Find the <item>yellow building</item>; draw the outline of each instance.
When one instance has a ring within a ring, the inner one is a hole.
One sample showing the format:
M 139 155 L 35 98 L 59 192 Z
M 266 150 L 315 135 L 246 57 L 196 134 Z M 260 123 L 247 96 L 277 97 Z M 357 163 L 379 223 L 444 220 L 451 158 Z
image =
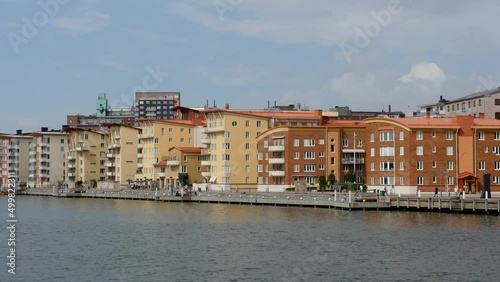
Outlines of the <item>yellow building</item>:
M 139 135 L 140 129 L 138 128 L 121 124 L 104 124 L 109 130 L 109 134 L 107 137 L 108 147 L 107 156 L 106 154 L 107 160 L 104 164 L 106 168 L 106 181 L 110 184 L 114 184 L 122 186 L 128 186 L 129 182 L 134 179 L 138 168 L 138 156 L 141 145 L 139 145 Z
M 83 128 L 66 128 L 68 149 L 66 152 L 66 178 L 69 188 L 75 187 L 75 183 L 80 182 L 85 185 L 92 185 L 92 182 L 97 181 L 104 181 L 106 178 L 106 174 L 105 163 L 107 160 L 108 140 L 105 133 Z
M 208 189 L 215 190 L 230 191 L 231 188 L 246 189 L 256 189 L 258 177 L 258 162 L 257 137 L 270 128 L 281 126 L 318 126 L 322 121 L 322 111 L 277 111 L 255 110 L 229 110 L 229 104 L 223 109 L 207 110 L 203 112 L 206 122 L 206 138 L 202 142 L 208 144 L 208 148 L 202 151 L 202 174 L 208 178 Z
M 176 188 L 183 185 L 190 185 L 194 183 L 203 183 L 203 178 L 201 174 L 201 167 L 200 156 L 202 148 L 198 147 L 172 147 L 169 151 L 167 156 L 162 157 L 162 161 L 156 166 L 156 174 L 158 178 L 160 178 L 160 188 L 171 187 Z
M 201 143 L 203 128 L 200 121 L 190 120 L 139 120 L 140 125 L 142 132 L 139 136 L 140 143 L 142 144 L 142 150 L 138 156 L 139 168 L 135 176 L 135 180 L 152 179 L 156 181 L 160 181 L 158 165 L 163 157 L 168 157 L 170 148 L 177 147 L 199 147 Z

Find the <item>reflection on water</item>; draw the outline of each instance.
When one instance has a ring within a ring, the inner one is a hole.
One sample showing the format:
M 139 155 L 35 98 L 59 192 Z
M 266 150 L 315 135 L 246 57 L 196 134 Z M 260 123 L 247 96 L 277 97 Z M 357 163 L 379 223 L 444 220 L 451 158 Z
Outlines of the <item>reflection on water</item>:
M 404 212 L 346 211 L 322 209 L 183 203 L 169 203 L 88 199 L 62 199 L 43 197 L 19 197 L 18 215 L 19 221 L 18 246 L 19 268 L 15 279 L 0 272 L 0 281 L 276 281 L 419 280 L 496 281 L 500 273 L 496 264 L 500 257 L 499 231 L 500 225 L 498 216 Z M 0 253 L 7 253 L 5 241 L 0 241 Z M 5 228 L 1 228 L 0 238 L 7 238 Z M 0 201 L 5 206 L 5 196 Z

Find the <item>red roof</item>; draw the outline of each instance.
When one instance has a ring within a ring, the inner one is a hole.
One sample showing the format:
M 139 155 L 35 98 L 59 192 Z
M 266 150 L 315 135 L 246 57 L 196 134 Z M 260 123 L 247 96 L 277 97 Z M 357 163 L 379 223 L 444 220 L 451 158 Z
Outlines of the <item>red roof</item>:
M 176 149 L 184 153 L 201 153 L 202 148 L 198 147 L 173 147 L 168 150 L 170 151 Z

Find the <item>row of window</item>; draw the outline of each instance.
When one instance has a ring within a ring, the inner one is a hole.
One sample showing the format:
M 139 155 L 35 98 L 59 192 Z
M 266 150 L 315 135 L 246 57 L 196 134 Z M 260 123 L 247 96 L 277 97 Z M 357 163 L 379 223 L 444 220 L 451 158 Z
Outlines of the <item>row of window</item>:
M 455 104 L 451 105 L 449 105 L 447 107 L 447 111 L 450 112 L 450 106 L 451 106 L 451 111 L 455 111 Z M 464 102 L 463 101 L 461 105 L 462 107 L 462 112 L 465 112 L 466 107 L 466 103 Z M 496 99 L 495 100 L 495 105 L 500 105 L 500 99 Z M 458 102 L 456 105 L 456 110 L 459 111 L 460 109 L 460 105 Z M 472 102 L 472 107 L 476 107 L 476 100 L 475 100 L 473 101 Z M 469 101 L 467 102 L 468 108 L 471 108 L 471 101 Z M 480 106 L 481 106 L 481 99 L 479 99 L 477 105 Z M 499 101 L 499 104 L 497 104 L 497 100 Z
M 376 178 L 371 176 L 370 180 L 370 184 L 373 185 L 396 185 L 395 180 L 393 176 L 383 176 L 379 178 L 379 183 L 376 183 Z M 417 185 L 434 184 L 438 183 L 438 177 L 434 176 L 430 178 L 421 176 L 417 176 L 416 181 Z M 452 176 L 446 176 L 446 177 L 442 179 L 446 182 L 444 184 L 450 185 L 454 185 L 454 177 Z M 399 178 L 399 185 L 406 185 L 406 181 L 405 177 L 401 176 Z

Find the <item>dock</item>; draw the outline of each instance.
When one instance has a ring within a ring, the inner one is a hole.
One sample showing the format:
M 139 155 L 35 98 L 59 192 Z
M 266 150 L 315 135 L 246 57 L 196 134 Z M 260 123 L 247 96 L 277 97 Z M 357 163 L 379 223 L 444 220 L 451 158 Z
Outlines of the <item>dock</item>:
M 500 199 L 481 199 L 477 197 L 461 198 L 450 197 L 446 198 L 430 197 L 378 196 L 374 202 L 372 196 L 365 199 L 359 197 L 355 198 L 353 193 L 349 199 L 349 194 L 316 193 L 303 195 L 288 193 L 256 193 L 252 194 L 240 193 L 207 192 L 177 196 L 164 191 L 130 190 L 117 191 L 111 190 L 92 190 L 82 193 L 58 191 L 51 189 L 31 189 L 20 193 L 20 195 L 33 196 L 45 196 L 65 198 L 80 198 L 148 201 L 167 202 L 180 202 L 218 204 L 249 205 L 298 207 L 320 208 L 350 210 L 394 210 L 431 212 L 470 213 L 495 214 L 500 214 Z

